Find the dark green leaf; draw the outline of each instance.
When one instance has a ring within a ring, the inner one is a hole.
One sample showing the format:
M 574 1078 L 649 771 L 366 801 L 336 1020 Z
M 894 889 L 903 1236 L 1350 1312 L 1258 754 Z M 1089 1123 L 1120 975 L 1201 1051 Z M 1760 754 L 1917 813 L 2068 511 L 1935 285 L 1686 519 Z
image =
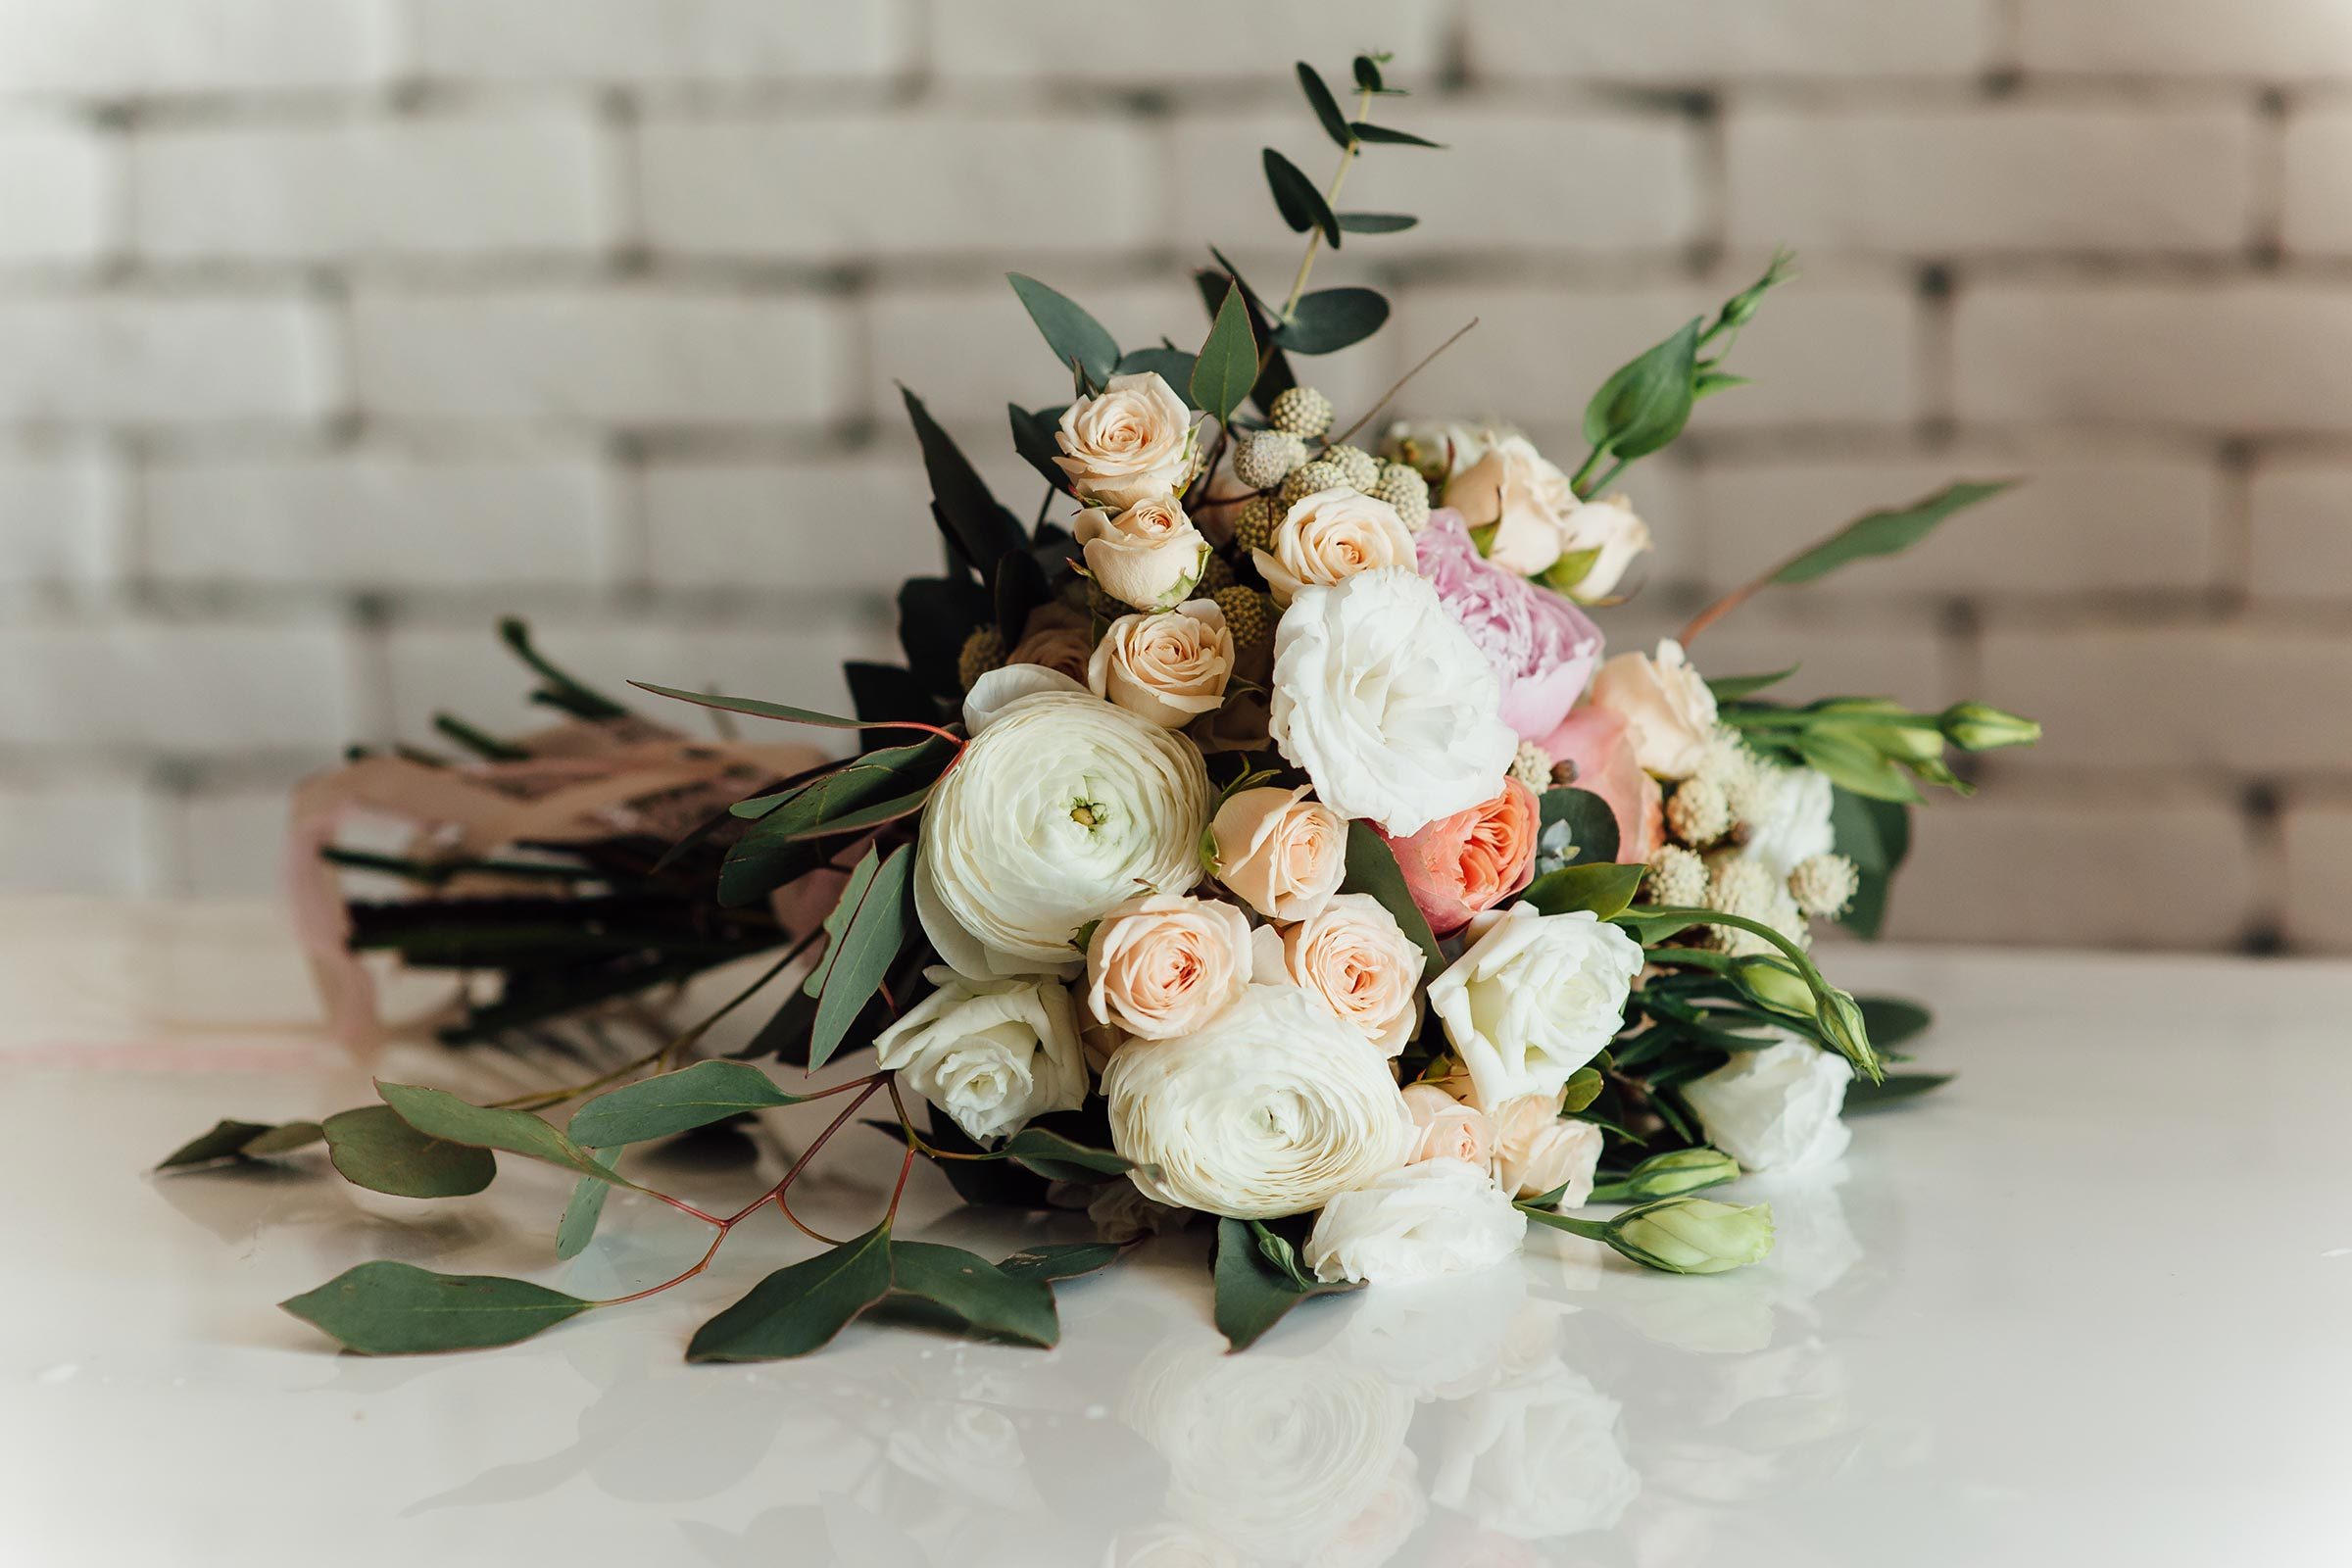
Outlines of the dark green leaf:
M 317 1141 L 322 1135 L 318 1123 L 296 1122 L 279 1125 L 221 1119 L 206 1132 L 177 1148 L 157 1166 L 158 1170 L 181 1169 L 231 1158 L 291 1152 Z
M 582 684 L 536 650 L 526 622 L 518 617 L 508 616 L 499 621 L 499 637 L 517 658 L 548 682 L 534 697 L 584 719 L 597 720 L 627 716 L 628 709 Z
M 1596 1067 L 1587 1066 L 1578 1069 L 1569 1079 L 1561 1107 L 1563 1113 L 1573 1113 L 1585 1110 L 1597 1099 L 1606 1083 L 1602 1074 Z
M 965 563 L 987 579 L 1004 554 L 1023 547 L 1026 538 L 1017 520 L 996 501 L 979 475 L 946 431 L 933 420 L 919 398 L 902 387 L 905 404 L 917 435 L 933 494 L 935 514 L 943 529 Z
M 992 583 L 998 625 L 1008 647 L 1019 642 L 1031 612 L 1049 602 L 1053 596 L 1044 571 L 1034 555 L 1025 550 L 1006 555 L 999 562 Z
M 1875 1081 L 1883 1076 L 1883 1066 L 1870 1042 L 1866 1021 L 1853 997 L 1830 984 L 1803 949 L 1771 924 L 1727 912 L 1689 907 L 1637 905 L 1615 916 L 1615 922 L 1652 950 L 1675 935 L 1698 925 L 1728 926 L 1760 936 L 1780 952 L 1782 961 L 1807 989 L 1815 1007 L 1813 1024 L 1823 1042 L 1848 1058 L 1862 1076 Z M 1684 948 L 1652 952 L 1659 962 L 1713 966 L 1714 956 Z
M 1304 1292 L 1263 1255 L 1249 1222 L 1230 1218 L 1218 1219 L 1213 1269 L 1215 1325 L 1236 1351 L 1249 1348 L 1297 1304 L 1313 1297 L 1345 1293 L 1361 1287 L 1353 1283 L 1320 1284 Z
M 1906 999 L 1882 996 L 1869 996 L 1856 998 L 1874 1045 L 1882 1049 L 1891 1049 L 1919 1036 L 1933 1025 L 1933 1013 L 1926 1006 Z
M 241 1152 L 248 1157 L 266 1157 L 294 1152 L 322 1141 L 323 1129 L 319 1124 L 308 1121 L 292 1121 L 264 1131 L 246 1144 Z
M 435 1198 L 467 1196 L 487 1188 L 497 1171 L 494 1157 L 487 1150 L 419 1133 L 387 1103 L 348 1110 L 329 1117 L 322 1125 L 331 1162 L 348 1181 L 365 1188 L 403 1197 Z
M 1646 868 L 1642 864 L 1594 863 L 1573 865 L 1549 872 L 1535 879 L 1520 897 L 1542 913 L 1547 915 L 1589 910 L 1604 921 L 1615 916 L 1632 903 Z
M 1628 461 L 1663 448 L 1683 430 L 1690 411 L 1699 320 L 1695 317 L 1679 331 L 1618 369 L 1596 392 L 1585 411 L 1584 433 L 1591 443 Z
M 1410 215 L 1362 212 L 1348 212 L 1336 215 L 1343 232 L 1379 234 L 1404 231 L 1417 225 L 1419 219 Z
M 763 1072 L 743 1062 L 713 1059 L 612 1090 L 582 1104 L 569 1120 L 567 1134 L 578 1145 L 606 1149 L 666 1137 L 745 1112 L 800 1103 L 804 1098 L 783 1092 Z
M 1407 132 L 1368 122 L 1355 122 L 1350 127 L 1357 139 L 1364 143 L 1409 146 L 1442 150 L 1444 145 Z
M 374 1261 L 352 1268 L 324 1285 L 278 1303 L 285 1311 L 324 1331 L 351 1351 L 383 1356 L 497 1347 L 521 1341 L 588 1309 L 593 1302 L 522 1281 L 485 1275 L 445 1275 L 394 1261 Z
M 1613 810 L 1605 800 L 1590 791 L 1569 787 L 1557 787 L 1544 791 L 1539 798 L 1541 827 L 1547 827 L 1556 822 L 1565 822 L 1575 854 L 1568 862 L 1573 866 L 1613 862 L 1619 850 L 1619 827 Z
M 636 1186 L 594 1158 L 581 1147 L 542 1117 L 522 1111 L 474 1105 L 445 1091 L 379 1081 L 375 1085 L 388 1105 L 413 1127 L 427 1136 L 481 1149 L 498 1150 L 533 1157 L 616 1185 Z
M 1396 921 L 1404 935 L 1423 951 L 1427 960 L 1423 978 L 1433 978 L 1445 969 L 1446 960 L 1427 920 L 1414 902 L 1392 849 L 1379 832 L 1366 821 L 1352 820 L 1348 823 L 1344 890 L 1371 895 Z
M 609 1183 L 584 1175 L 575 1184 L 558 1226 L 556 1253 L 559 1259 L 567 1260 L 579 1254 L 591 1241 L 612 1189 Z M 611 1151 L 591 1148 L 590 1154 L 602 1163 L 610 1163 Z
M 1290 227 L 1298 233 L 1320 227 L 1327 242 L 1337 249 L 1341 242 L 1341 230 L 1336 217 L 1320 191 L 1306 175 L 1277 150 L 1267 147 L 1262 154 L 1263 169 L 1279 211 Z
M 1348 121 L 1325 82 L 1308 63 L 1301 61 L 1297 64 L 1296 70 L 1302 90 L 1317 118 L 1334 143 L 1345 150 L 1352 144 L 1353 136 Z
M 1015 451 L 1057 491 L 1068 492 L 1069 477 L 1053 460 L 1061 453 L 1055 438 L 1064 407 L 1026 411 L 1008 402 L 1007 409 Z
M 1092 388 L 1100 390 L 1114 372 L 1120 354 L 1116 341 L 1091 315 L 1065 296 L 1034 278 L 1016 272 L 1006 274 L 1009 282 L 1064 369 L 1075 364 Z
M 1238 285 L 1229 289 L 1195 364 L 1191 380 L 1192 400 L 1217 422 L 1225 422 L 1248 396 L 1257 374 L 1256 346 L 1250 322 L 1250 315 Z
M 908 931 L 908 898 L 914 846 L 903 845 L 882 861 L 858 904 L 839 944 L 839 956 L 830 962 L 812 1028 L 809 1065 L 813 1069 L 828 1060 L 881 984 L 906 942 Z
M 1157 373 L 1190 407 L 1199 408 L 1190 391 L 1196 361 L 1195 355 L 1170 347 L 1149 347 L 1128 352 L 1119 360 L 1119 373 Z
M 1050 1283 L 1078 1277 L 1100 1270 L 1117 1259 L 1126 1250 L 1117 1244 L 1097 1241 L 1071 1244 L 1047 1244 L 1025 1249 L 1001 1260 L 997 1266 L 1001 1273 L 1012 1278 L 1037 1280 Z
M 1922 798 L 1909 777 L 1880 750 L 1862 740 L 1819 725 L 1796 733 L 1794 746 L 1805 764 L 1827 775 L 1838 788 L 1878 801 L 1903 805 L 1915 804 Z
M 1255 340 L 1261 347 L 1259 372 L 1250 395 L 1262 413 L 1270 414 L 1274 400 L 1298 383 L 1286 354 L 1271 339 L 1271 310 L 1227 258 L 1211 246 L 1209 252 L 1223 270 L 1222 273 L 1206 270 L 1196 271 L 1195 280 L 1208 315 L 1214 318 L 1229 287 L 1240 287 Z
M 850 1321 L 881 1299 L 893 1285 L 888 1221 L 817 1256 L 771 1273 L 735 1303 L 703 1325 L 692 1338 L 687 1353 L 688 1361 L 742 1361 L 786 1358 L 806 1354 L 829 1343 Z
M 1848 1086 L 1844 1107 L 1849 1114 L 1873 1110 L 1931 1092 L 1951 1081 L 1955 1075 L 1948 1073 L 1900 1073 L 1889 1075 L 1877 1084 L 1860 1079 Z
M 1135 1163 L 1108 1150 L 1089 1148 L 1042 1127 L 1032 1125 L 1018 1130 L 1003 1145 L 999 1152 L 1051 1179 L 1090 1182 L 1124 1173 L 1135 1168 Z
M 826 979 L 842 949 L 849 926 L 880 866 L 881 852 L 878 846 L 869 846 L 851 871 L 841 893 L 821 923 L 825 939 L 820 956 L 805 979 L 802 989 L 805 994 L 813 998 L 821 997 Z
M 815 710 L 753 699 L 699 693 L 632 680 L 630 685 L 652 693 L 711 709 L 820 727 L 848 729 L 860 728 L 860 721 L 857 718 L 823 713 Z
M 1370 288 L 1344 287 L 1313 292 L 1299 299 L 1290 318 L 1276 325 L 1275 339 L 1292 352 L 1308 355 L 1335 353 L 1374 334 L 1388 318 L 1391 307 L 1387 299 Z
M 2014 486 L 2014 480 L 1956 483 L 1900 510 L 1873 512 L 1862 516 L 1779 567 L 1770 580 L 1782 584 L 1798 584 L 1816 580 L 1855 561 L 1897 554 L 1924 538 L 1952 514 L 1995 497 Z
M 1013 1208 L 1046 1207 L 1047 1179 L 994 1151 L 983 1150 L 950 1116 L 931 1105 L 925 1142 L 945 1153 L 978 1157 L 946 1158 L 934 1163 L 958 1198 L 967 1203 Z
M 1305 1267 L 1299 1257 L 1296 1247 L 1290 1239 L 1260 1221 L 1250 1220 L 1249 1226 L 1260 1257 L 1288 1281 L 1294 1290 L 1303 1293 L 1313 1291 L 1320 1282 Z
M 1744 698 L 1771 687 L 1795 674 L 1799 666 L 1792 665 L 1780 670 L 1763 674 L 1710 678 L 1707 682 L 1709 689 L 1719 703 L 1730 702 Z
M 766 808 L 756 825 L 729 848 L 721 866 L 717 892 L 720 904 L 735 907 L 755 902 L 825 861 L 833 852 L 812 842 L 857 833 L 917 811 L 953 749 L 946 741 L 934 740 L 916 746 L 879 751 L 774 799 L 743 804 Z
M 1384 91 L 1383 81 L 1378 60 L 1372 56 L 1359 54 L 1353 58 L 1352 69 L 1354 80 L 1360 90 L 1376 93 Z
M 888 1246 L 892 1289 L 940 1305 L 980 1333 L 1049 1348 L 1058 1341 L 1058 1325 L 1052 1288 L 1045 1279 L 1009 1276 L 979 1255 L 955 1248 L 927 1243 L 892 1241 Z

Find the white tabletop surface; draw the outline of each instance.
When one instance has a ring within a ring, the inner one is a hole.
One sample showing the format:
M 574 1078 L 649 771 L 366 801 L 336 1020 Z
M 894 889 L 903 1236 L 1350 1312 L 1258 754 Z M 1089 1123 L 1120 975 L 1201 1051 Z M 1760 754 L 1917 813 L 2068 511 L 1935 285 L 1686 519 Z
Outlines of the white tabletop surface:
M 1473 1277 L 1307 1303 L 1246 1355 L 1230 1356 L 1209 1325 L 1203 1241 L 1180 1237 L 1061 1291 L 1063 1344 L 1049 1353 L 859 1326 L 808 1360 L 750 1367 L 682 1364 L 692 1326 L 810 1247 L 773 1218 L 743 1228 L 705 1280 L 498 1351 L 395 1360 L 351 1357 L 271 1304 L 368 1257 L 529 1277 L 587 1296 L 614 1295 L 674 1272 L 708 1233 L 652 1201 L 617 1197 L 592 1249 L 566 1265 L 551 1255 L 564 1179 L 511 1157 L 487 1194 L 434 1205 L 355 1192 L 308 1156 L 281 1169 L 152 1177 L 144 1167 L 216 1117 L 307 1117 L 364 1101 L 366 1079 L 308 1030 L 298 971 L 266 912 L 0 906 L 0 1103 L 8 1218 L 0 1298 L 0 1562 L 14 1565 L 324 1563 L 1007 1564 L 1642 1565 L 2328 1564 L 2352 1563 L 2352 1193 L 2341 1133 L 2352 1104 L 2352 965 L 1838 949 L 1831 970 L 1854 988 L 1917 994 L 1940 1010 L 1921 1064 L 1962 1075 L 1937 1095 L 1858 1120 L 1852 1153 L 1825 1180 L 1729 1188 L 1775 1204 L 1781 1245 L 1766 1265 L 1707 1280 L 1645 1274 L 1573 1238 L 1536 1230 L 1519 1263 Z M 1084 1218 L 955 1212 L 943 1182 L 925 1171 L 900 1229 L 998 1252 L 1087 1233 Z M 897 1163 L 879 1136 L 847 1134 L 808 1217 L 866 1222 Z M 751 1167 L 668 1173 L 677 1191 L 717 1202 L 764 1182 Z

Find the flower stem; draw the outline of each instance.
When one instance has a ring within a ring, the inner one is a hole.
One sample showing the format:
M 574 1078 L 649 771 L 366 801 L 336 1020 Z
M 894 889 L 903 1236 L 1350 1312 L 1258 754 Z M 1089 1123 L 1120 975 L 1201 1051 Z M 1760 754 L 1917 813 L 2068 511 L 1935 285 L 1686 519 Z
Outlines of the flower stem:
M 1323 236 L 1320 224 L 1310 226 L 1304 252 L 1290 292 L 1280 314 L 1282 320 L 1288 321 L 1303 294 Z M 1351 136 L 1342 155 L 1341 161 L 1325 193 L 1325 204 L 1336 212 L 1336 203 L 1348 172 L 1360 148 L 1360 140 Z M 1359 122 L 1368 121 L 1372 94 L 1368 89 L 1360 93 L 1354 120 Z

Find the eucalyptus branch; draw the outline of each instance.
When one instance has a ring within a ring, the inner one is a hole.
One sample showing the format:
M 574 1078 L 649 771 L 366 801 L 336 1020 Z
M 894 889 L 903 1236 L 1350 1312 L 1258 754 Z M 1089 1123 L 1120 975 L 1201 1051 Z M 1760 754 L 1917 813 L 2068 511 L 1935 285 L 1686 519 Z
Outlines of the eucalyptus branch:
M 1321 225 L 1310 225 L 1303 255 L 1279 318 L 1288 322 L 1304 293 L 1323 236 Z M 1361 138 L 1352 136 L 1342 154 L 1339 165 L 1324 194 L 1326 206 L 1337 212 L 1336 204 L 1347 174 L 1361 147 Z M 1356 112 L 1352 123 L 1368 122 L 1373 94 L 1368 88 L 1359 92 Z

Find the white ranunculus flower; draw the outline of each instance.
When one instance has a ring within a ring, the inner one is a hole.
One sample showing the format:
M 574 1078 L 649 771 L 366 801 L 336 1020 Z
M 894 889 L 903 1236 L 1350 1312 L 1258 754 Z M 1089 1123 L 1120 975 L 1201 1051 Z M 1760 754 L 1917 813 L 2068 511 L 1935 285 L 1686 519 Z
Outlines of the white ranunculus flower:
M 1797 865 L 1814 856 L 1834 853 L 1833 785 L 1828 776 L 1810 767 L 1779 765 L 1758 758 L 1751 765 L 1748 789 L 1740 805 L 1747 813 L 1742 822 L 1746 832 L 1741 854 L 1765 866 L 1776 881 L 1785 881 Z
M 1010 1134 L 1038 1114 L 1078 1107 L 1086 1096 L 1087 1078 L 1074 1002 L 1063 985 L 1048 980 L 974 980 L 946 967 L 932 967 L 925 976 L 937 989 L 876 1037 L 877 1061 L 979 1141 Z
M 1037 663 L 1008 663 L 983 673 L 967 692 L 961 710 L 968 736 L 977 737 L 1012 703 L 1046 690 L 1084 694 L 1088 689 L 1083 683 L 1055 669 Z
M 1193 474 L 1198 455 L 1193 442 L 1193 414 L 1158 372 L 1112 375 L 1102 393 L 1074 401 L 1061 416 L 1055 439 L 1063 454 L 1053 460 L 1068 476 L 1077 496 L 1123 510 L 1152 499 L 1181 494 Z
M 1318 1216 L 1300 1257 L 1323 1281 L 1401 1281 L 1491 1266 L 1515 1252 L 1525 1233 L 1526 1218 L 1484 1169 L 1459 1158 L 1438 1157 L 1393 1169 L 1369 1185 L 1334 1196 Z
M 1724 1066 L 1684 1085 L 1685 1098 L 1699 1118 L 1708 1143 L 1753 1171 L 1792 1171 L 1822 1166 L 1843 1154 L 1851 1134 L 1839 1115 L 1853 1072 L 1846 1059 L 1799 1036 L 1785 1033 L 1779 1042 L 1762 1050 L 1739 1053 Z
M 1644 962 L 1642 946 L 1618 927 L 1600 921 L 1589 910 L 1543 916 L 1525 903 L 1472 924 L 1475 941 L 1428 989 L 1428 1001 L 1472 1078 L 1472 1102 L 1493 1112 L 1520 1095 L 1557 1095 L 1572 1074 L 1607 1047 L 1622 1023 L 1629 993 Z
M 967 975 L 1075 974 L 1082 957 L 1073 945 L 1080 927 L 1141 892 L 1184 893 L 1201 878 L 1198 845 L 1207 821 L 1211 797 L 1202 757 L 1185 738 L 1082 691 L 1046 690 L 1005 704 L 944 775 L 923 811 L 914 880 L 915 905 L 925 934 L 947 962 Z
M 1147 1197 L 1234 1218 L 1271 1218 L 1309 1210 L 1401 1163 L 1416 1133 L 1385 1056 L 1364 1035 L 1291 986 L 1253 986 L 1195 1034 L 1160 1041 L 1129 1040 L 1114 1054 L 1102 1081 L 1115 1151 L 1132 1162 L 1158 1167 L 1157 1177 L 1132 1171 L 1131 1178 Z
M 1500 719 L 1500 686 L 1485 657 L 1443 605 L 1431 584 L 1407 567 L 1367 570 L 1330 588 L 1302 587 L 1281 618 L 1276 635 L 1269 730 L 1283 756 L 1310 775 L 1317 798 L 1348 818 L 1370 818 L 1393 836 L 1405 838 L 1435 820 L 1493 799 L 1518 748 L 1518 736 Z

